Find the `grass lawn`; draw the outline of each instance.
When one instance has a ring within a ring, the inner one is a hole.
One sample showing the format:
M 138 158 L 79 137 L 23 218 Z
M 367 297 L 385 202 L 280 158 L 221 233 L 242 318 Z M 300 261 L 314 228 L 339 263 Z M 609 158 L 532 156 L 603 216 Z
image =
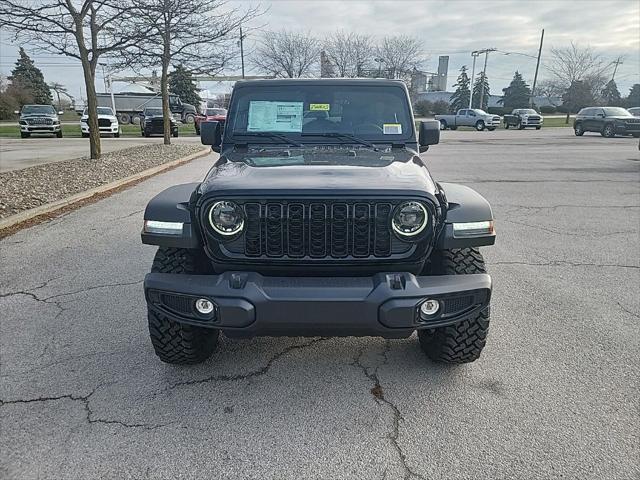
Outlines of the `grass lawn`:
M 20 131 L 18 125 L 0 125 L 0 137 L 16 138 L 20 138 Z M 79 121 L 77 125 L 62 124 L 63 137 L 81 137 L 81 133 Z M 140 131 L 140 127 L 137 125 L 123 125 L 121 128 L 122 136 L 131 137 L 141 136 Z M 195 130 L 193 125 L 179 124 L 179 136 L 195 136 Z

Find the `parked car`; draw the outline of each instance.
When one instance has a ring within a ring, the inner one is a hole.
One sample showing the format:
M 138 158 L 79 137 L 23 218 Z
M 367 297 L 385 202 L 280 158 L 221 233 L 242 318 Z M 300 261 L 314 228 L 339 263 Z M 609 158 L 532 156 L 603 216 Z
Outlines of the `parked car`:
M 223 108 L 206 108 L 203 114 L 196 116 L 194 124 L 196 133 L 200 136 L 200 124 L 204 121 L 216 121 L 220 123 L 223 129 L 226 121 L 227 110 Z
M 164 121 L 162 108 L 145 108 L 141 116 L 142 118 L 140 126 L 141 130 L 141 135 L 145 137 L 149 137 L 152 135 L 164 135 Z M 178 127 L 177 123 L 173 117 L 170 117 L 171 127 L 171 133 L 173 137 L 178 137 Z
M 602 136 L 610 138 L 616 135 L 632 135 L 635 137 L 640 137 L 640 118 L 634 116 L 627 110 L 620 107 L 588 107 L 580 110 L 576 116 L 574 122 L 574 131 L 576 136 L 581 136 L 586 132 L 599 132 Z
M 439 124 L 431 119 L 414 126 L 408 90 L 401 81 L 371 79 L 282 79 L 236 82 L 230 101 L 229 118 L 234 118 L 222 134 L 219 122 L 201 123 L 201 142 L 220 154 L 202 182 L 171 186 L 152 199 L 145 210 L 141 242 L 159 247 L 144 283 L 151 343 L 162 362 L 187 364 L 202 362 L 214 352 L 221 331 L 228 337 L 275 336 L 381 336 L 387 338 L 407 338 L 417 331 L 421 349 L 433 360 L 451 363 L 471 362 L 479 358 L 488 333 L 491 280 L 478 247 L 495 243 L 491 206 L 481 195 L 466 186 L 436 182 L 419 155 L 439 142 Z M 307 123 L 302 120 L 311 111 L 327 113 Z
M 435 115 L 435 119 L 440 122 L 440 128 L 444 130 L 448 129 L 455 130 L 460 126 L 467 126 L 476 128 L 476 130 L 481 131 L 486 129 L 493 132 L 499 125 L 500 127 L 501 120 L 500 116 L 489 114 L 480 109 L 461 109 L 454 115 Z
M 627 109 L 633 116 L 640 117 L 640 107 L 632 107 Z
M 514 109 L 510 115 L 504 115 L 503 122 L 505 129 L 508 129 L 511 125 L 519 129 L 523 129 L 527 127 L 535 127 L 537 131 L 541 129 L 544 119 L 540 114 L 533 109 L 525 109 L 522 108 L 518 109 Z
M 110 107 L 97 107 L 99 132 L 102 134 L 112 134 L 115 138 L 119 137 L 121 132 L 118 120 Z M 80 120 L 81 132 L 82 137 L 88 137 L 90 132 L 88 121 L 89 115 L 86 107 Z
M 27 138 L 34 134 L 52 134 L 59 138 L 63 136 L 61 125 L 58 115 L 62 115 L 63 111 L 57 112 L 53 106 L 49 105 L 25 105 L 18 111 L 13 112 L 19 116 L 19 125 L 21 138 Z

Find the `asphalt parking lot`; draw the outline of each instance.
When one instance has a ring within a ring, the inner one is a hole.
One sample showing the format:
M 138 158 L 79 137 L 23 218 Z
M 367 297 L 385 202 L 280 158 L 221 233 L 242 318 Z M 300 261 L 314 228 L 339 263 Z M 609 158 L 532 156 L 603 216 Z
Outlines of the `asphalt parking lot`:
M 8 138 L 0 138 L 0 172 L 20 169 L 42 164 L 68 160 L 89 155 L 89 139 L 83 138 L 64 137 L 60 139 L 49 136 L 34 136 L 28 139 Z M 103 137 L 101 143 L 103 153 L 121 150 L 126 148 L 153 143 L 162 143 L 162 137 L 145 138 L 141 137 L 122 137 L 118 138 L 108 137 Z M 200 143 L 199 137 L 194 136 L 186 137 L 171 138 L 173 143 Z
M 631 479 L 640 477 L 638 454 L 640 322 L 640 161 L 637 138 L 574 137 L 571 129 L 551 128 L 539 131 L 443 132 L 443 142 L 425 155 L 438 180 L 468 184 L 491 201 L 497 221 L 498 244 L 483 250 L 494 280 L 491 333 L 481 360 L 465 366 L 440 366 L 425 359 L 414 338 L 390 341 L 374 338 L 267 338 L 225 341 L 207 363 L 193 367 L 167 366 L 156 359 L 148 340 L 141 280 L 150 266 L 155 249 L 139 244 L 143 207 L 154 194 L 171 185 L 201 179 L 213 157 L 203 158 L 101 201 L 0 241 L 1 373 L 0 378 L 1 478 L 39 478 L 402 479 L 551 479 Z M 382 387 L 383 399 L 370 393 L 376 382 Z

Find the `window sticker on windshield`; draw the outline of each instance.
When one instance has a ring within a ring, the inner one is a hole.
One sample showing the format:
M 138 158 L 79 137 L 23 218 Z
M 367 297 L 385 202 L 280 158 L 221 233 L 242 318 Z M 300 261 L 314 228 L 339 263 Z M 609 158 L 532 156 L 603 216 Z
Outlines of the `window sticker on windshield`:
M 398 123 L 395 123 L 391 124 L 383 124 L 383 134 L 387 135 L 388 134 L 402 134 L 402 125 Z
M 247 131 L 252 132 L 302 132 L 303 102 L 256 101 L 250 101 L 248 119 Z
M 312 111 L 329 111 L 330 109 L 330 104 L 320 103 L 311 103 L 309 106 L 309 110 Z

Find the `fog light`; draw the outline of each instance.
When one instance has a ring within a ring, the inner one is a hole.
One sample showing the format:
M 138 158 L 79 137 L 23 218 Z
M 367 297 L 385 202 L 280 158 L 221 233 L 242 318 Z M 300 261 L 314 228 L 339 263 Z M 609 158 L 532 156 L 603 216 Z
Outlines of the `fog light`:
M 207 299 L 202 298 L 197 300 L 196 299 L 195 306 L 196 310 L 201 314 L 206 315 L 212 313 L 214 309 L 214 305 L 211 301 Z
M 420 309 L 421 315 L 426 316 L 433 316 L 438 312 L 440 308 L 440 304 L 438 300 L 431 299 L 427 299 L 426 301 L 421 304 Z

